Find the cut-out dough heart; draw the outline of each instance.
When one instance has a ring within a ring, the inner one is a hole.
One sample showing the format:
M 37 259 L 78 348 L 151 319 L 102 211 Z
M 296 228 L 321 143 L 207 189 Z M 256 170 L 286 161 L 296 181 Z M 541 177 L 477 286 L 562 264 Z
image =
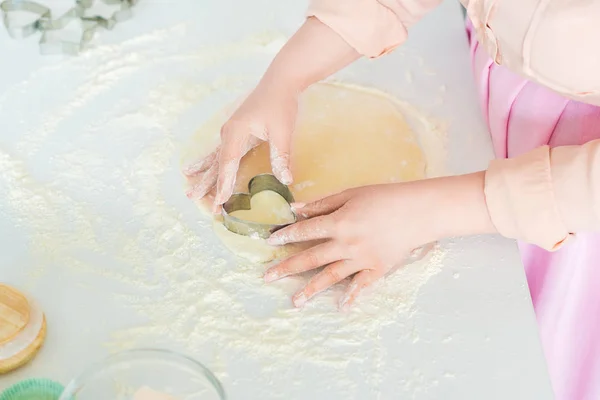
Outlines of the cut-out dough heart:
M 251 198 L 251 210 L 241 210 L 233 212 L 230 215 L 242 220 L 251 222 L 255 222 L 264 224 L 279 225 L 289 224 L 295 222 L 295 217 L 288 202 L 279 194 L 270 190 L 266 190 L 258 193 Z

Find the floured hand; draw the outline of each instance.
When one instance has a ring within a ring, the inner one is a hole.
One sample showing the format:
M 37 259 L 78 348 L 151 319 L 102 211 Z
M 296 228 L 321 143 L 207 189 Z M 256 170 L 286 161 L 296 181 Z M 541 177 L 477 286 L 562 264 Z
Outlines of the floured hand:
M 200 161 L 184 169 L 184 173 L 188 176 L 203 176 L 197 182 L 187 193 L 188 198 L 199 199 L 204 197 L 216 188 L 214 203 L 216 212 L 219 208 L 232 194 L 240 161 L 245 154 L 263 141 L 268 141 L 270 145 L 271 164 L 274 175 L 283 183 L 289 184 L 293 181 L 289 166 L 290 158 L 290 144 L 296 118 L 298 93 L 277 88 L 263 81 L 249 96 L 223 126 L 221 132 L 221 143 L 216 150 Z
M 264 279 L 269 282 L 291 275 L 321 267 L 326 267 L 313 277 L 304 288 L 293 296 L 294 306 L 301 307 L 311 297 L 350 276 L 354 275 L 350 285 L 340 302 L 340 309 L 345 310 L 351 305 L 362 290 L 389 272 L 395 267 L 401 265 L 413 249 L 445 237 L 491 232 L 495 231 L 488 214 L 483 191 L 484 173 L 425 180 L 406 183 L 378 185 L 352 189 L 307 205 L 298 205 L 294 208 L 302 221 L 276 232 L 268 240 L 269 244 L 275 245 L 324 239 L 328 241 L 292 256 L 267 271 Z
M 258 86 L 221 129 L 221 146 L 203 160 L 185 170 L 186 175 L 203 174 L 201 178 L 188 193 L 188 197 L 196 199 L 202 198 L 216 186 L 216 194 L 213 208 L 216 213 L 222 204 L 229 199 L 233 191 L 237 172 L 241 158 L 251 149 L 263 141 L 269 141 L 271 164 L 274 175 L 283 183 L 289 185 L 293 180 L 290 168 L 290 143 L 296 120 L 298 95 L 310 85 L 327 77 L 359 58 L 360 54 L 333 30 L 316 18 L 308 17 L 302 26 L 290 39 L 274 59 Z

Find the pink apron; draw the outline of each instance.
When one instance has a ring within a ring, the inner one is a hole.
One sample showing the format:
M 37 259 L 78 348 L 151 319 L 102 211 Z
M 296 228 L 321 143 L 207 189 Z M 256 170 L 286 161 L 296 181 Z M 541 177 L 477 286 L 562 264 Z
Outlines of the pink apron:
M 579 234 L 557 252 L 551 253 L 533 245 L 519 243 L 520 250 L 537 319 L 541 338 L 556 399 L 561 400 L 585 399 L 600 400 L 600 234 Z M 514 157 L 545 144 L 552 146 L 581 144 L 600 137 L 600 108 L 567 99 L 494 63 L 475 37 L 472 26 L 468 21 L 467 27 L 470 43 L 473 68 L 483 110 L 492 138 L 496 157 Z

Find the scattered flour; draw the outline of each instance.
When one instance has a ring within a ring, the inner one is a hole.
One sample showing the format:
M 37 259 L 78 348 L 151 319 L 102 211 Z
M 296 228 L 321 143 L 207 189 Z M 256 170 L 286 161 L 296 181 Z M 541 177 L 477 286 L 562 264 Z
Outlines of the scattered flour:
M 26 233 L 29 251 L 38 266 L 31 270 L 32 285 L 47 274 L 62 274 L 118 300 L 126 310 L 132 310 L 147 322 L 115 333 L 107 345 L 112 351 L 162 340 L 176 344 L 208 365 L 227 386 L 234 387 L 253 368 L 252 375 L 268 393 L 279 382 L 296 383 L 297 366 L 318 372 L 337 391 L 355 399 L 358 382 L 366 382 L 372 395 L 378 393 L 388 367 L 382 335 L 390 326 L 405 334 L 405 341 L 418 340 L 418 333 L 411 333 L 410 316 L 421 287 L 442 268 L 445 252 L 436 247 L 426 258 L 397 271 L 361 297 L 357 306 L 347 314 L 337 312 L 336 305 L 344 285 L 339 285 L 299 310 L 291 308 L 290 296 L 307 281 L 307 276 L 294 277 L 266 286 L 261 278 L 265 267 L 231 258 L 215 239 L 208 220 L 202 219 L 181 190 L 177 148 L 191 133 L 178 122 L 187 111 L 207 108 L 204 118 L 248 89 L 284 40 L 280 34 L 265 34 L 226 46 L 196 48 L 196 43 L 185 44 L 185 26 L 177 26 L 133 39 L 116 46 L 103 46 L 77 57 L 39 70 L 26 81 L 16 84 L 0 97 L 0 119 L 5 124 L 0 142 L 0 218 L 13 222 L 15 229 Z M 234 76 L 221 72 L 222 65 L 234 65 L 247 57 L 257 65 L 250 76 Z M 33 92 L 40 93 L 38 114 L 26 107 Z M 413 383 L 423 380 L 422 374 L 415 372 Z M 354 367 L 360 375 L 346 374 Z

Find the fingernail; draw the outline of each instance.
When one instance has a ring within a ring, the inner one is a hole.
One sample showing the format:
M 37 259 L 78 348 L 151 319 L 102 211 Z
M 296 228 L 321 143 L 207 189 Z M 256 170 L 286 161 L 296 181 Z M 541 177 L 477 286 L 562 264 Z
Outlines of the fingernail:
M 267 239 L 266 243 L 273 246 L 277 246 L 285 244 L 284 240 L 282 237 L 276 236 L 271 236 Z
M 182 166 L 181 172 L 186 175 L 187 175 L 195 173 L 198 169 L 198 163 L 194 163 L 196 164 L 187 165 L 183 167 Z
M 295 211 L 299 209 L 304 208 L 306 205 L 306 203 L 296 202 L 293 203 L 292 202 L 290 206 L 293 211 Z
M 350 304 L 346 303 L 345 303 L 341 305 L 340 310 L 340 311 L 346 313 L 344 312 L 348 312 L 350 308 Z
M 346 295 L 343 295 L 339 302 L 339 310 L 342 312 L 347 312 L 350 306 L 348 302 L 349 301 L 349 297 L 348 294 L 344 294 Z
M 307 298 L 305 294 L 304 293 L 300 293 L 295 296 L 294 295 L 293 302 L 294 306 L 298 308 L 303 307 L 307 300 Z
M 281 171 L 282 184 L 288 185 L 291 184 L 293 180 L 292 177 L 291 171 L 289 169 L 285 169 Z
M 270 283 L 278 279 L 279 277 L 278 273 L 274 271 L 269 271 L 264 275 L 264 279 L 266 283 Z

